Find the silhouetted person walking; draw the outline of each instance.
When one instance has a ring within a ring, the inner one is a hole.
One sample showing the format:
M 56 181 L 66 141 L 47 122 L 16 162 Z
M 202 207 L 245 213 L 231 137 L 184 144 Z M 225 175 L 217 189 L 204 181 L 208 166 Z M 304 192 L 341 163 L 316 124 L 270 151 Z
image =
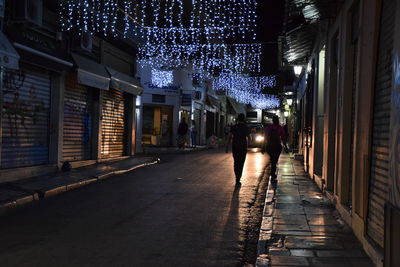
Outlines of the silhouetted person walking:
M 191 121 L 190 131 L 191 139 L 191 143 L 192 147 L 196 147 L 197 143 L 197 129 L 196 124 L 194 120 Z
M 236 184 L 239 185 L 241 184 L 240 181 L 246 157 L 248 145 L 248 139 L 249 131 L 248 127 L 244 124 L 245 118 L 244 114 L 239 114 L 238 119 L 238 123 L 231 127 L 230 134 L 228 139 L 232 144 L 232 152 L 234 160 L 234 170 L 236 178 Z
M 180 149 L 185 147 L 186 136 L 188 131 L 188 126 L 184 117 L 183 117 L 178 127 L 178 146 Z
M 279 125 L 279 120 L 278 116 L 274 116 L 273 119 L 273 124 L 268 125 L 266 128 L 266 152 L 269 154 L 271 163 L 271 177 L 272 179 L 276 179 L 277 175 L 276 174 L 277 165 L 282 149 L 282 145 L 281 143 L 285 141 L 285 131 L 283 127 Z

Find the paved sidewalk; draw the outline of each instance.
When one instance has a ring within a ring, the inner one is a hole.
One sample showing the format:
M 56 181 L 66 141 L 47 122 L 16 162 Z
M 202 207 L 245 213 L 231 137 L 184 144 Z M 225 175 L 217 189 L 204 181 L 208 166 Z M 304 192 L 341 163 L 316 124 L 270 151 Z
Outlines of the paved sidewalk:
M 354 266 L 373 267 L 372 261 L 367 256 L 352 231 L 340 218 L 334 207 L 319 189 L 312 180 L 305 176 L 302 163 L 291 158 L 285 153 L 279 161 L 279 167 L 278 181 L 269 185 L 258 247 L 259 255 L 257 266 L 313 266 L 317 267 L 334 266 L 343 267 Z
M 111 162 L 101 163 L 95 165 L 73 169 L 68 172 L 61 172 L 42 176 L 34 177 L 14 182 L 11 182 L 0 184 L 0 214 L 1 214 L 11 209 L 19 207 L 31 202 L 41 200 L 51 196 L 84 186 L 112 176 L 128 172 L 140 167 L 146 166 L 158 163 L 159 159 L 155 157 L 136 157 L 134 158 Z

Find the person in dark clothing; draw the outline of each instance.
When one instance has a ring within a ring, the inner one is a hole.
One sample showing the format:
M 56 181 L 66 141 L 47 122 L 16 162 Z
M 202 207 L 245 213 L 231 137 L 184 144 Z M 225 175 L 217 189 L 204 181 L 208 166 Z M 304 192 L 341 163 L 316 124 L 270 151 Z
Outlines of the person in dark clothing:
M 271 168 L 271 176 L 272 180 L 277 178 L 276 172 L 278 160 L 282 150 L 282 146 L 281 143 L 285 141 L 285 131 L 283 127 L 279 125 L 279 120 L 278 116 L 274 116 L 273 119 L 273 124 L 268 125 L 266 128 L 266 133 L 265 133 L 267 145 L 266 143 L 266 151 L 269 155 L 270 156 Z
M 183 117 L 178 127 L 178 148 L 184 148 L 186 139 L 186 137 L 188 130 L 188 126 L 184 117 Z
M 234 160 L 234 170 L 236 178 L 236 184 L 239 185 L 241 184 L 240 181 L 247 153 L 249 129 L 244 123 L 245 118 L 244 114 L 239 114 L 238 118 L 238 122 L 236 125 L 232 126 L 230 132 L 228 140 L 232 143 L 232 152 Z

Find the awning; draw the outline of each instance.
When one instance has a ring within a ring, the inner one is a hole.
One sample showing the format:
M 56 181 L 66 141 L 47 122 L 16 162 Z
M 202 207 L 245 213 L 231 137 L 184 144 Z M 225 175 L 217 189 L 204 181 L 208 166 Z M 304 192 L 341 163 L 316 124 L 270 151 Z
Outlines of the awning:
M 238 114 L 246 114 L 246 110 L 244 104 L 239 103 L 233 99 L 228 97 L 229 98 L 227 98 L 229 102 L 233 108 L 237 115 Z
M 135 95 L 141 95 L 143 92 L 143 88 L 140 84 L 138 80 L 133 77 L 127 75 L 117 71 L 109 67 L 107 67 L 107 71 L 109 72 L 111 80 L 110 87 L 120 89 L 128 93 Z
M 4 33 L 0 31 L 0 65 L 1 67 L 5 67 L 11 69 L 18 69 L 19 67 L 18 60 L 19 62 L 19 55 L 8 39 L 4 34 Z
M 104 66 L 91 60 L 79 55 L 75 53 L 71 53 L 72 56 L 75 62 L 78 67 L 78 83 L 97 88 L 105 90 L 109 90 L 110 79 L 108 74 Z
M 219 108 L 220 104 L 219 106 L 219 100 L 210 95 L 207 95 L 206 100 L 206 104 L 210 105 L 211 106 L 215 106 L 213 107 Z

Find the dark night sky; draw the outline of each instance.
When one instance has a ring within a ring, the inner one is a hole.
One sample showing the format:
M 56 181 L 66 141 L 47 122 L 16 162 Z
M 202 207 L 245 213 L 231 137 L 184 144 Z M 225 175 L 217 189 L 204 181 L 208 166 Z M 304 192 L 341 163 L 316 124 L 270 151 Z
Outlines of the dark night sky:
M 263 74 L 273 74 L 278 72 L 278 44 L 277 46 L 278 37 L 282 31 L 283 20 L 284 10 L 284 0 L 258 0 L 258 21 L 257 38 L 257 42 L 264 43 L 268 44 L 263 45 L 263 51 L 262 70 Z

